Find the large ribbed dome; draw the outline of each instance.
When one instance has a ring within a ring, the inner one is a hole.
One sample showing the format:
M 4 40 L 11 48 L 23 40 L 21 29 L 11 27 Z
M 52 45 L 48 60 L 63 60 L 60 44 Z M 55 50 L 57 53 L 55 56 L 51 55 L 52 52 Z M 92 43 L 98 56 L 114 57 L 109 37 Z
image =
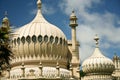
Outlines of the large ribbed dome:
M 41 2 L 42 1 L 38 0 L 37 4 L 38 6 L 38 10 L 35 18 L 29 23 L 20 28 L 14 33 L 16 35 L 13 38 L 13 51 L 15 55 L 17 63 L 18 62 L 22 60 L 26 61 L 29 60 L 35 60 L 36 62 L 37 58 L 39 61 L 40 59 L 43 60 L 53 60 L 55 61 L 56 59 L 61 61 L 67 62 L 67 50 L 68 52 L 67 43 L 66 36 L 64 34 L 59 28 L 53 25 L 47 21 L 46 21 L 41 12 Z
M 109 74 L 113 72 L 114 68 L 114 64 L 113 64 L 112 60 L 111 60 L 103 55 L 99 49 L 98 44 L 98 42 L 96 42 L 96 47 L 91 57 L 90 57 L 84 61 L 82 65 L 83 71 L 83 72 L 88 73 L 98 74 L 101 73 L 99 74 L 103 73 L 105 74 L 108 73 Z M 97 41 L 100 39 L 96 37 L 95 40 Z

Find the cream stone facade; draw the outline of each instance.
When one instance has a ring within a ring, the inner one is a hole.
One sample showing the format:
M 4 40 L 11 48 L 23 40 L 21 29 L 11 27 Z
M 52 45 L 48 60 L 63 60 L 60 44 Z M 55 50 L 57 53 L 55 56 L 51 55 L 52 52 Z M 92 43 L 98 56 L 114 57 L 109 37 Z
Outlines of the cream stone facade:
M 11 45 L 13 54 L 15 55 L 11 62 L 11 68 L 9 68 L 5 71 L 1 71 L 5 77 L 6 78 L 2 80 L 50 80 L 120 80 L 120 59 L 116 54 L 113 58 L 113 61 L 103 55 L 99 48 L 99 37 L 97 36 L 95 37 L 96 45 L 95 49 L 91 57 L 87 58 L 82 64 L 82 67 L 80 64 L 79 52 L 79 48 L 80 44 L 79 43 L 76 39 L 76 27 L 78 26 L 77 22 L 77 18 L 73 10 L 72 14 L 70 16 L 70 22 L 69 26 L 71 27 L 71 40 L 67 40 L 67 39 L 64 33 L 56 26 L 50 23 L 43 17 L 41 9 L 42 8 L 42 4 L 41 0 L 37 0 L 37 4 L 38 8 L 37 13 L 35 17 L 32 21 L 16 30 L 13 34 Z M 80 65 L 82 69 L 82 70 L 85 74 L 85 76 L 81 77 L 80 74 Z M 6 22 L 4 23 L 9 23 L 9 21 L 7 17 L 6 17 L 2 20 Z
M 120 57 L 115 54 L 113 58 L 113 61 L 115 66 L 115 70 L 114 70 L 112 75 L 116 80 L 120 80 Z
M 11 43 L 13 55 L 14 54 L 15 54 L 15 58 L 11 60 L 11 69 L 9 69 L 6 75 L 8 78 L 8 80 L 68 80 L 72 79 L 73 80 L 77 80 L 80 78 L 79 75 L 79 63 L 79 44 L 76 39 L 76 33 L 77 19 L 74 12 L 73 11 L 70 17 L 70 24 L 72 32 L 72 40 L 70 40 L 68 41 L 64 33 L 56 26 L 50 23 L 43 17 L 41 9 L 42 8 L 42 4 L 41 0 L 38 0 L 37 2 L 38 10 L 36 15 L 34 19 L 29 23 L 20 28 L 13 33 L 14 35 L 12 39 L 12 45 Z

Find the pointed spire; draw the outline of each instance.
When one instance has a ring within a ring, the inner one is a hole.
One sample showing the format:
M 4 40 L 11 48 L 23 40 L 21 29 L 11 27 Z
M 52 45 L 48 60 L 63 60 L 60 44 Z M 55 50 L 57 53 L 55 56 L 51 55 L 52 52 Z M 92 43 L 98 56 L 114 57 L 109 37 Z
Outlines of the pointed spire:
M 6 10 L 4 14 L 5 17 L 3 18 L 3 22 L 6 21 L 8 21 L 8 17 L 7 19 L 8 14 Z
M 41 0 L 38 0 L 37 3 L 38 9 L 41 10 L 42 4 Z
M 117 53 L 114 53 L 113 61 L 118 59 Z
M 114 55 L 116 56 L 117 54 L 115 51 Z
M 4 16 L 5 16 L 2 21 L 2 26 L 5 27 L 9 27 L 10 25 L 10 23 L 8 17 L 7 18 L 8 14 L 7 11 L 5 11 Z
M 6 18 L 8 16 L 8 14 L 6 10 L 4 14 Z
M 96 42 L 96 47 L 99 47 L 99 38 L 97 34 L 96 35 L 94 39 Z

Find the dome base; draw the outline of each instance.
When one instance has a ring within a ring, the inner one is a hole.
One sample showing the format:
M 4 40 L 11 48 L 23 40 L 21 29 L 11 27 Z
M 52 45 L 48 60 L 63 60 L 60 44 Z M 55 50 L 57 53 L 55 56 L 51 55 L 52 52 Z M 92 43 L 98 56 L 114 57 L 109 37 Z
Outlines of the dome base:
M 99 74 L 101 75 L 91 75 L 85 76 L 83 80 L 113 80 L 111 75 L 105 75 Z

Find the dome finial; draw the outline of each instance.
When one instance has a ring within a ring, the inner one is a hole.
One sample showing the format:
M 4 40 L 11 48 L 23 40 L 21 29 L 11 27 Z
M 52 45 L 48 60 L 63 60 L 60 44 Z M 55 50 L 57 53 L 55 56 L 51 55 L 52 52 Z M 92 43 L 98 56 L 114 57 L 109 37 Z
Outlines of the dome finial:
M 41 0 L 39 0 L 37 1 L 38 9 L 41 9 L 42 5 L 41 7 L 42 3 Z
M 2 21 L 3 24 L 5 24 L 5 22 L 9 23 L 9 20 L 7 16 L 8 16 L 7 10 L 6 12 L 5 10 L 4 16 L 5 16 Z
M 96 47 L 98 47 L 99 42 L 99 38 L 97 34 L 96 35 L 94 39 L 96 42 Z

